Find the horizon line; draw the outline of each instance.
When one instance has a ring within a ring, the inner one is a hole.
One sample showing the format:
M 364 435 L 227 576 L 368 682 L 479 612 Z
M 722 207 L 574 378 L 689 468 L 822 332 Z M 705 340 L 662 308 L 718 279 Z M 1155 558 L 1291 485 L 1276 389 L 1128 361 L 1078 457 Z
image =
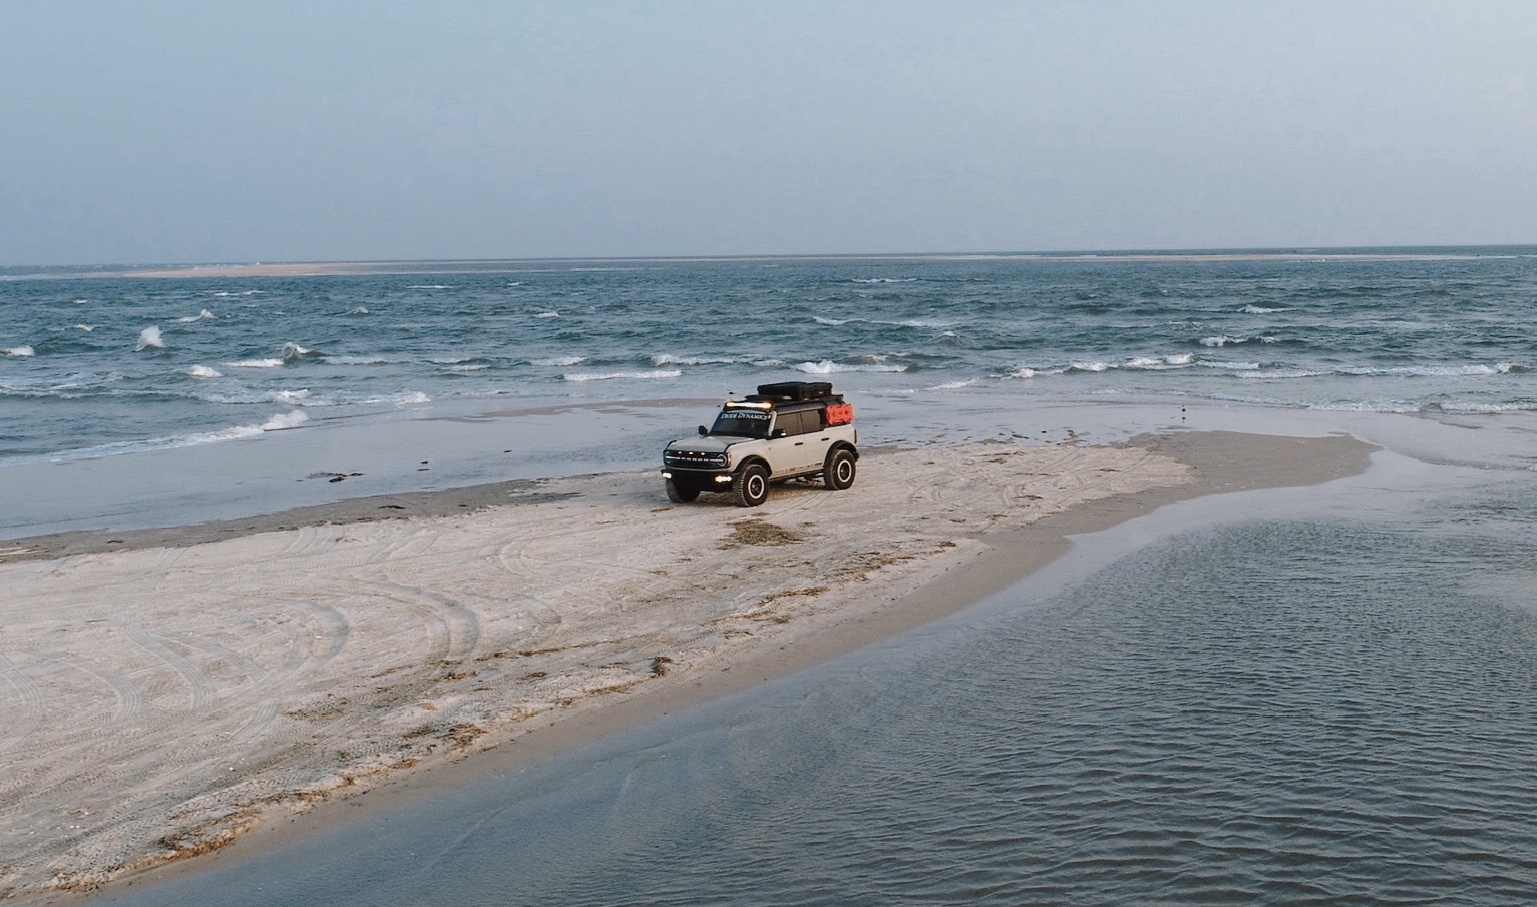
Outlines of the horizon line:
M 1111 262 L 1174 259 L 1193 261 L 1289 260 L 1302 258 L 1339 260 L 1410 259 L 1444 259 L 1490 257 L 1472 250 L 1537 250 L 1537 244 L 1501 243 L 1497 244 L 1427 244 L 1343 246 L 1305 245 L 1265 247 L 1218 247 L 947 252 L 894 252 L 691 254 L 560 256 L 489 258 L 324 259 L 303 261 L 233 261 L 32 265 L 0 265 L 0 280 L 96 278 L 168 278 L 198 276 L 355 276 L 421 273 L 496 273 L 495 265 L 609 263 L 655 263 L 659 264 L 837 260 L 936 261 L 952 260 L 1089 261 Z

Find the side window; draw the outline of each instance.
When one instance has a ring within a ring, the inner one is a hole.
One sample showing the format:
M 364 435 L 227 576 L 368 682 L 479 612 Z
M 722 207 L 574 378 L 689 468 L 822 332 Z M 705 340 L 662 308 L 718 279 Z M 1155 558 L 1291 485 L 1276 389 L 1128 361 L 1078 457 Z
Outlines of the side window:
M 776 417 L 775 428 L 790 436 L 801 434 L 805 431 L 803 418 L 806 413 L 800 412 L 779 412 Z
M 780 415 L 784 421 L 781 425 L 789 435 L 796 435 L 817 432 L 821 426 L 819 413 L 814 410 L 805 410 L 797 412 Z

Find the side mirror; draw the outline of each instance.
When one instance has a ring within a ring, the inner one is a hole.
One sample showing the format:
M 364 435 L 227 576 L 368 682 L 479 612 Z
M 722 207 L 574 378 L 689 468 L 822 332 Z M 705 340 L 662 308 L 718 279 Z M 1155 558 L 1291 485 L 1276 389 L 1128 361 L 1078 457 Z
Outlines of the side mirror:
M 771 435 L 772 438 L 782 438 L 787 436 L 788 434 L 787 430 L 782 428 L 776 428 Z
M 699 425 L 697 429 L 699 435 L 702 436 L 708 435 L 709 431 L 705 426 Z

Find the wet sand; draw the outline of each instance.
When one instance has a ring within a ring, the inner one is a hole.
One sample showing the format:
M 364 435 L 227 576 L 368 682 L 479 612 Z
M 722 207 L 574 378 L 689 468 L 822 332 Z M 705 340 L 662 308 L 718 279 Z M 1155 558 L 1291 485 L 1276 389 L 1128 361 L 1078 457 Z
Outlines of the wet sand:
M 170 530 L 68 534 L 1 545 L 0 676 L 21 695 L 4 700 L 0 741 L 9 771 L 0 788 L 0 892 L 28 901 L 67 902 L 110 880 L 175 872 L 247 853 L 331 823 L 517 765 L 799 669 L 953 612 L 1002 589 L 1066 549 L 1066 536 L 1102 528 L 1182 497 L 1252 488 L 1315 484 L 1364 469 L 1371 447 L 1346 437 L 1288 438 L 1219 432 L 1178 432 L 1105 447 L 1000 443 L 867 451 L 855 488 L 834 494 L 815 487 L 779 487 L 764 507 L 743 511 L 709 495 L 692 505 L 667 505 L 654 471 L 497 485 L 348 501 L 265 517 Z

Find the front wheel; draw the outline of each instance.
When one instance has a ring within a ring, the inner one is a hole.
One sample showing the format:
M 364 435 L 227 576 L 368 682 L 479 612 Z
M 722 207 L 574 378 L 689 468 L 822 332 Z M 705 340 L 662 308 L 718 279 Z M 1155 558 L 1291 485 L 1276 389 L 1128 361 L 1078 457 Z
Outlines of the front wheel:
M 852 452 L 845 448 L 839 448 L 831 452 L 825 461 L 822 478 L 826 487 L 833 490 L 842 490 L 853 486 L 856 476 L 856 461 Z
M 680 482 L 672 477 L 665 480 L 667 498 L 674 503 L 688 503 L 696 500 L 701 490 L 695 485 Z
M 734 483 L 734 494 L 736 503 L 740 506 L 747 507 L 759 506 L 766 501 L 768 494 L 769 478 L 767 470 L 761 465 L 755 463 L 744 467 Z

